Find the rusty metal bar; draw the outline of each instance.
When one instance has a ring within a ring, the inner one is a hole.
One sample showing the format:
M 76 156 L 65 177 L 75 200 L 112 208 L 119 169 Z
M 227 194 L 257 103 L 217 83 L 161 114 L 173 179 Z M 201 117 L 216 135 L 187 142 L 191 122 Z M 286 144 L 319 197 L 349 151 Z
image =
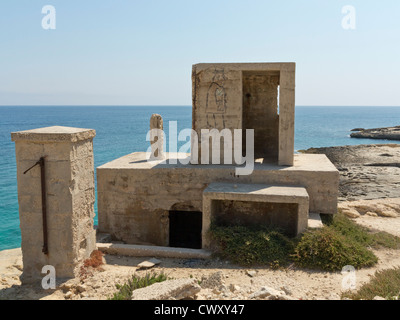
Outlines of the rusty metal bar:
M 47 207 L 46 202 L 47 204 L 46 193 L 46 186 L 45 165 L 45 157 L 41 157 L 39 161 L 34 165 L 25 171 L 24 174 L 25 174 L 35 167 L 35 166 L 39 165 L 41 169 L 41 184 L 42 206 L 42 212 L 43 232 L 43 247 L 42 252 L 47 255 L 48 255 L 48 243 L 47 222 Z

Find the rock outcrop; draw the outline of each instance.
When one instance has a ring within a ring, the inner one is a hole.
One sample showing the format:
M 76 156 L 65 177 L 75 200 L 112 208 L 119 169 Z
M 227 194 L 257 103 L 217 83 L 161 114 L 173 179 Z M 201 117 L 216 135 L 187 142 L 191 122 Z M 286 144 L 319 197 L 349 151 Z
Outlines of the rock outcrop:
M 400 140 L 400 126 L 395 126 L 397 127 L 376 128 L 372 129 L 365 129 L 359 128 L 350 130 L 354 132 L 349 135 L 353 138 L 364 138 L 375 139 L 396 140 Z
M 399 197 L 400 176 L 400 144 L 377 144 L 375 145 L 365 145 L 345 146 L 318 148 L 312 148 L 299 152 L 325 154 L 338 169 L 340 173 L 339 190 L 339 201 L 347 201 L 389 198 L 395 198 Z
M 193 298 L 196 294 L 200 292 L 201 288 L 197 283 L 195 279 L 177 279 L 175 280 L 168 280 L 163 282 L 157 283 L 147 287 L 135 290 L 132 295 L 132 300 L 180 300 Z

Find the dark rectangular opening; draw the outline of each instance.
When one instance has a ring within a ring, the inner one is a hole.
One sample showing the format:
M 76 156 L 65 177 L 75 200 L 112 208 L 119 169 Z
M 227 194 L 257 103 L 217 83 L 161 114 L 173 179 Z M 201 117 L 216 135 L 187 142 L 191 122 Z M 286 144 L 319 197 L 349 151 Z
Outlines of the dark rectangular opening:
M 212 205 L 213 211 L 212 216 L 215 224 L 221 226 L 246 226 L 253 227 L 262 226 L 281 229 L 282 232 L 289 236 L 295 236 L 298 222 L 298 204 L 294 203 L 276 203 L 260 202 L 244 201 L 222 200 L 214 200 Z
M 201 249 L 202 247 L 202 212 L 182 211 L 169 211 L 169 246 L 172 247 L 184 248 Z

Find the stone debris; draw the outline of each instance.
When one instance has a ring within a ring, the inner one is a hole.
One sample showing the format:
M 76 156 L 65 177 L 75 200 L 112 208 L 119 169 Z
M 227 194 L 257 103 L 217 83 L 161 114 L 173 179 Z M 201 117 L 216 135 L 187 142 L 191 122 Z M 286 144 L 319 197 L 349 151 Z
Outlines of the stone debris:
M 69 292 L 67 292 L 64 296 L 66 300 L 67 298 L 67 300 L 72 298 L 73 294 L 70 290 Z
M 257 275 L 257 271 L 252 270 L 248 270 L 247 272 L 246 270 L 246 273 L 248 276 L 253 278 L 254 277 Z
M 213 289 L 218 288 L 225 284 L 224 277 L 225 279 L 225 277 L 222 271 L 218 271 L 218 272 L 212 274 L 208 277 L 203 277 L 201 281 L 201 287 L 204 289 L 208 289 L 206 288 Z
M 362 200 L 339 203 L 339 208 L 343 213 L 351 218 L 357 218 L 363 215 L 366 215 L 374 217 L 385 217 L 394 218 L 400 216 L 400 199 L 386 199 L 382 200 Z
M 230 283 L 229 290 L 234 293 L 235 292 L 237 292 L 241 290 L 241 287 L 237 285 L 231 284 Z
M 160 264 L 161 262 L 161 261 L 155 258 L 152 258 L 152 259 L 144 261 L 138 264 L 137 267 L 140 269 L 149 269 L 154 267 L 155 266 Z
M 132 300 L 180 300 L 194 298 L 195 295 L 200 292 L 201 288 L 195 279 L 176 279 L 174 280 L 167 280 L 162 282 L 156 283 L 150 286 L 143 288 L 135 290 L 132 295 Z
M 251 295 L 250 294 L 250 299 L 258 299 L 277 300 L 295 300 L 295 299 L 289 296 L 283 291 L 279 291 L 269 287 L 265 286 L 258 291 Z
M 293 294 L 291 289 L 287 286 L 282 286 L 280 289 L 286 294 L 290 296 L 291 295 Z

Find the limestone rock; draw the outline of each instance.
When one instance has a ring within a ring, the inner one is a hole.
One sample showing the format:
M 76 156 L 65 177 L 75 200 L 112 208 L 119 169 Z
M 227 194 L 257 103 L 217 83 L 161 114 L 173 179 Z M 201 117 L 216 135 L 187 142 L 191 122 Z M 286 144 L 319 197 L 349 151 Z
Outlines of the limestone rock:
M 132 295 L 132 300 L 180 300 L 194 297 L 198 293 L 200 292 L 201 288 L 197 283 L 195 279 L 177 279 L 175 280 L 168 280 L 158 283 L 152 285 L 144 288 L 135 290 Z
M 395 126 L 397 127 L 376 128 L 372 129 L 364 129 L 356 130 L 358 129 L 353 129 L 354 132 L 349 135 L 353 138 L 360 138 L 377 139 L 396 140 L 400 140 L 400 126 Z
M 229 289 L 231 292 L 236 292 L 241 290 L 240 286 L 232 284 L 230 284 Z
M 201 283 L 201 287 L 204 289 L 209 288 L 211 289 L 216 288 L 220 288 L 223 284 L 224 286 L 224 278 L 225 278 L 222 272 L 223 271 L 219 271 L 215 273 L 214 273 L 207 278 L 203 278 Z
M 277 300 L 293 300 L 295 299 L 289 296 L 283 291 L 279 291 L 274 289 L 270 287 L 264 286 L 258 291 L 250 295 L 250 299 L 258 299 Z
M 154 258 L 140 263 L 139 263 L 137 267 L 140 269 L 148 269 L 154 267 L 156 265 L 158 265 L 162 262 L 159 260 Z
M 68 292 L 64 295 L 65 299 L 71 299 L 73 295 L 74 294 L 70 291 Z
M 285 294 L 289 295 L 292 295 L 292 290 L 287 286 L 283 286 L 280 288 Z
M 245 273 L 250 277 L 255 277 L 257 274 L 257 272 L 253 270 L 249 270 Z

